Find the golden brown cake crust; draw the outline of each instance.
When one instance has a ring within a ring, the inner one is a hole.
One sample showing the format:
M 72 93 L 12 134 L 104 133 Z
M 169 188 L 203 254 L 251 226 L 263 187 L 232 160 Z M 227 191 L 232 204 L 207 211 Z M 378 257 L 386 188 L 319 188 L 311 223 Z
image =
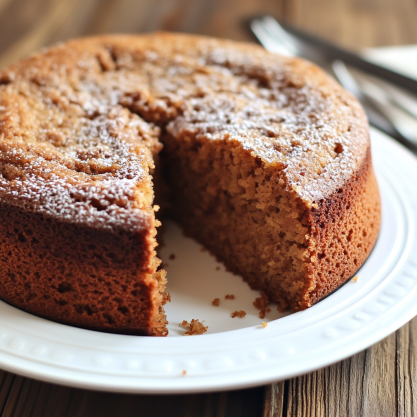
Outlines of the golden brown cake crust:
M 259 157 L 265 165 L 281 169 L 289 190 L 294 190 L 306 202 L 316 201 L 331 194 L 361 166 L 369 145 L 368 124 L 363 110 L 357 101 L 315 65 L 298 58 L 289 58 L 269 53 L 258 46 L 197 36 L 160 33 L 140 36 L 112 35 L 74 40 L 51 48 L 3 71 L 0 77 L 4 85 L 18 83 L 23 80 L 39 86 L 41 91 L 50 86 L 57 87 L 56 92 L 89 114 L 99 111 L 96 105 L 114 106 L 121 105 L 136 113 L 146 120 L 166 127 L 168 132 L 176 135 L 197 134 L 213 140 L 226 140 L 232 138 Z M 59 100 L 54 95 L 49 100 Z M 58 101 L 57 105 L 69 105 Z
M 0 274 L 0 298 L 32 313 L 66 323 L 101 330 L 138 334 L 166 334 L 163 306 L 164 272 L 156 272 L 159 262 L 155 255 L 156 222 L 153 207 L 153 177 L 162 141 L 172 155 L 163 159 L 170 165 L 180 147 L 204 159 L 202 149 L 219 154 L 225 162 L 239 157 L 251 170 L 247 176 L 242 169 L 236 181 L 222 187 L 222 197 L 234 202 L 258 200 L 250 210 L 265 210 L 275 186 L 289 204 L 299 213 L 296 239 L 286 251 L 297 252 L 303 272 L 292 299 L 266 272 L 264 282 L 229 258 L 224 260 L 229 269 L 239 272 L 254 287 L 263 289 L 271 299 L 296 309 L 309 307 L 332 291 L 359 268 L 371 251 L 379 229 L 379 196 L 372 169 L 367 119 L 358 102 L 318 68 L 306 61 L 271 54 L 256 46 L 201 37 L 163 33 L 139 36 L 105 36 L 74 40 L 51 48 L 13 65 L 0 73 L 0 151 L 1 255 L 5 266 Z M 191 221 L 199 222 L 199 211 L 209 216 L 213 210 L 195 206 L 185 198 L 193 197 L 192 179 L 201 167 L 191 158 L 183 178 L 178 178 L 173 186 L 174 197 L 187 202 Z M 184 219 L 183 226 L 221 258 L 223 241 L 210 247 L 210 233 L 191 226 Z M 249 182 L 261 176 L 261 170 L 266 191 L 260 198 Z M 277 277 L 285 277 L 286 270 L 277 266 Z M 65 244 L 71 241 L 74 246 L 66 253 Z M 274 237 L 266 236 L 272 248 Z
M 379 192 L 372 165 L 370 148 L 360 169 L 340 188 L 333 195 L 319 203 L 318 208 L 314 208 L 310 211 L 309 220 L 311 225 L 310 240 L 311 262 L 305 266 L 310 280 L 306 282 L 307 296 L 300 305 L 300 309 L 306 308 L 320 300 L 346 282 L 362 265 L 370 254 L 378 236 L 381 212 Z
M 155 281 L 141 279 L 143 267 L 147 265 L 151 246 L 145 244 L 150 238 L 145 227 L 141 236 L 136 236 L 134 231 L 119 230 L 93 229 L 78 224 L 62 223 L 41 214 L 2 204 L 0 208 L 0 249 L 2 270 L 0 284 L 1 299 L 13 305 L 31 311 L 42 317 L 65 323 L 102 331 L 141 335 L 150 334 L 147 330 L 155 315 L 151 297 L 157 290 Z M 136 273 L 137 279 L 132 279 L 132 272 Z

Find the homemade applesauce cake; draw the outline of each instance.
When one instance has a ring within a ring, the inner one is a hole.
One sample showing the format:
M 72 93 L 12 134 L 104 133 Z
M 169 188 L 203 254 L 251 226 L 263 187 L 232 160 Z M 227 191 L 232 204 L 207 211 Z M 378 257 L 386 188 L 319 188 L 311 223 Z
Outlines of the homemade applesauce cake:
M 167 335 L 164 309 L 166 279 L 155 250 L 158 208 L 178 221 L 186 233 L 201 242 L 233 272 L 241 275 L 252 288 L 263 290 L 269 299 L 295 311 L 308 308 L 348 280 L 364 262 L 376 241 L 380 223 L 380 200 L 371 160 L 368 124 L 360 104 L 320 69 L 304 60 L 271 54 L 257 46 L 194 36 L 161 33 L 141 36 L 104 36 L 75 40 L 49 48 L 0 72 L 0 299 L 25 311 L 66 324 L 103 331 L 139 335 Z

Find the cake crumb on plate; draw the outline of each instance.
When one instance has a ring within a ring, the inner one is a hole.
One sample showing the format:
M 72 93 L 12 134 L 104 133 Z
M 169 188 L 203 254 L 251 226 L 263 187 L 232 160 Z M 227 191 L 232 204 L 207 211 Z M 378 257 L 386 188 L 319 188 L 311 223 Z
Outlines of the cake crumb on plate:
M 259 316 L 261 319 L 265 318 L 266 313 L 267 311 L 266 307 L 269 302 L 269 299 L 267 295 L 264 291 L 261 291 L 261 297 L 256 298 L 253 304 L 259 311 Z
M 200 335 L 206 332 L 207 332 L 208 326 L 204 326 L 203 323 L 204 321 L 201 322 L 197 319 L 192 319 L 190 323 L 185 320 L 180 324 L 182 326 L 188 328 L 188 331 L 183 334 L 186 335 Z
M 215 306 L 219 306 L 220 302 L 220 299 L 219 298 L 215 298 L 212 302 L 212 305 Z
M 225 299 L 231 299 L 231 300 L 235 299 L 235 296 L 232 294 L 227 294 L 226 296 L 225 294 Z
M 170 260 L 174 260 L 176 257 L 177 256 L 173 253 L 171 254 L 170 254 L 169 258 Z
M 356 283 L 357 282 L 358 282 L 359 277 L 357 276 L 359 275 L 357 275 L 353 277 L 352 281 Z
M 266 323 L 268 322 L 263 322 L 261 323 L 263 328 L 266 328 L 268 324 Z
M 246 312 L 243 310 L 239 310 L 241 311 L 236 311 L 231 314 L 232 319 L 233 318 L 237 317 L 242 318 L 246 316 Z
M 182 376 L 186 376 L 187 375 L 187 371 L 185 370 L 182 371 Z

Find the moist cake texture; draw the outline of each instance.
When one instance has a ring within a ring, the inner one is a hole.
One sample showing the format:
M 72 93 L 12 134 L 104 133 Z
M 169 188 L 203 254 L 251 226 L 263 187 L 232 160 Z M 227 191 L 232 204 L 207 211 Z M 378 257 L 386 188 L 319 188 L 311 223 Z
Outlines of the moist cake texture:
M 0 72 L 0 298 L 31 313 L 63 323 L 97 330 L 130 334 L 167 335 L 163 306 L 166 280 L 155 251 L 158 205 L 177 220 L 186 232 L 205 245 L 230 270 L 241 275 L 252 288 L 261 289 L 269 300 L 280 303 L 280 308 L 306 309 L 347 281 L 365 261 L 376 241 L 380 222 L 380 200 L 372 165 L 367 118 L 356 100 L 318 68 L 306 61 L 270 54 L 259 47 L 208 38 L 163 33 L 139 36 L 105 36 L 80 39 L 49 48 Z

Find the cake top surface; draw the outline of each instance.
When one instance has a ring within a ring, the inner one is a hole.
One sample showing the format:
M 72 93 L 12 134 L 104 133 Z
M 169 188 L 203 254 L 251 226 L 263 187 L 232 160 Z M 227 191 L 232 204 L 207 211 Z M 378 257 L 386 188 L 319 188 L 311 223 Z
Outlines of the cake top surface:
M 176 136 L 194 136 L 217 140 L 237 141 L 266 167 L 274 167 L 279 171 L 288 189 L 310 205 L 338 189 L 360 166 L 369 147 L 369 135 L 366 117 L 358 102 L 320 69 L 301 59 L 284 57 L 269 53 L 257 46 L 193 36 L 160 33 L 140 36 L 104 36 L 74 40 L 45 50 L 4 70 L 0 75 L 0 123 L 2 176 L 0 180 L 0 194 L 23 201 L 35 201 L 44 210 L 70 218 L 76 214 L 71 207 L 77 206 L 77 216 L 105 223 L 117 217 L 119 222 L 142 222 L 144 217 L 131 215 L 132 210 L 138 212 L 151 204 L 152 196 L 149 192 L 149 171 L 153 169 L 152 155 L 159 149 L 158 136 L 162 128 Z

